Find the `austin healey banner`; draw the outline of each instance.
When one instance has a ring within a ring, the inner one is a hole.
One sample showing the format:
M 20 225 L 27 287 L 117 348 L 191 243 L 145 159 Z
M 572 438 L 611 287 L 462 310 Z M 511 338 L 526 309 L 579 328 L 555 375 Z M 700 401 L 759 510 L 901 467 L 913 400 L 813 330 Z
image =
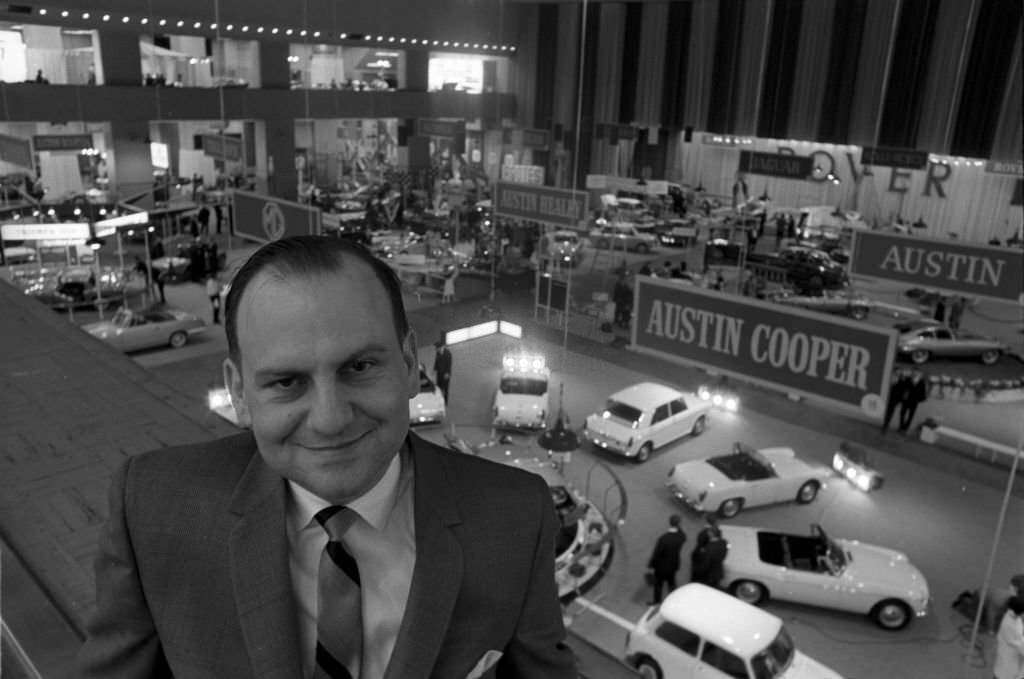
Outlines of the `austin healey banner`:
M 898 335 L 895 330 L 653 278 L 637 276 L 636 283 L 632 344 L 638 351 L 682 363 L 695 365 L 753 383 L 776 388 L 876 418 L 882 417 Z
M 890 233 L 861 231 L 855 232 L 850 261 L 850 274 L 958 294 L 1024 304 L 1024 253 L 1021 249 L 978 245 L 952 240 L 933 239 Z

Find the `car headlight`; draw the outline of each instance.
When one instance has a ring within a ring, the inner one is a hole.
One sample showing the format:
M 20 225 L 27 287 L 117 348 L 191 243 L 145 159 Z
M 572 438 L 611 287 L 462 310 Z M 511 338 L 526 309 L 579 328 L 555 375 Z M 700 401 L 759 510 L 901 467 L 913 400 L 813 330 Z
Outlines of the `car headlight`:
M 716 406 L 722 406 L 724 398 L 719 394 L 714 394 L 711 398 L 712 403 Z
M 738 399 L 734 397 L 726 398 L 724 404 L 727 411 L 733 412 L 737 412 L 739 404 Z

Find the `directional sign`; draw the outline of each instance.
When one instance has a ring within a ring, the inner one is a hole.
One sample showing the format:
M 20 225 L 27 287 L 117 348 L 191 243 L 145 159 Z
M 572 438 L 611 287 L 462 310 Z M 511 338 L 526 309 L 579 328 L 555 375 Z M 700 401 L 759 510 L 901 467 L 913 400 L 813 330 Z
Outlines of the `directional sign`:
M 873 147 L 864 147 L 862 151 L 861 162 L 864 165 L 886 166 L 891 167 L 922 170 L 926 168 L 928 163 L 928 152 L 908 149 Z
M 586 218 L 588 209 L 588 193 L 584 191 L 577 191 L 509 182 L 496 182 L 493 203 L 495 215 L 516 218 L 526 219 L 562 227 L 579 228 Z
M 30 223 L 12 222 L 0 225 L 0 239 L 13 241 L 24 240 L 37 241 L 63 239 L 70 239 L 79 242 L 83 242 L 91 236 L 88 223 Z
M 204 155 L 218 159 L 237 162 L 242 161 L 243 145 L 241 139 L 233 136 L 211 135 L 207 134 L 202 136 L 203 151 Z
M 241 236 L 264 243 L 290 236 L 305 235 L 313 235 L 321 233 L 320 210 L 301 204 L 272 197 L 237 190 L 233 192 L 236 233 Z
M 740 152 L 739 171 L 752 174 L 772 176 L 794 179 L 808 179 L 813 172 L 813 160 L 807 156 L 767 153 L 744 150 Z
M 855 231 L 850 260 L 850 274 L 875 279 L 895 282 L 947 292 L 1004 301 L 1024 303 L 1024 250 L 994 247 L 949 240 L 934 239 L 900 234 L 866 231 Z
M 897 337 L 895 330 L 732 295 L 638 275 L 636 282 L 632 342 L 636 350 L 677 362 L 696 365 L 749 382 L 773 387 L 880 419 L 888 393 Z
M 21 138 L 0 134 L 0 159 L 9 163 L 27 168 L 32 168 L 32 149 L 29 141 Z
M 77 151 L 93 147 L 93 138 L 91 134 L 73 134 L 71 135 L 35 135 L 32 137 L 33 141 L 33 146 L 36 151 Z

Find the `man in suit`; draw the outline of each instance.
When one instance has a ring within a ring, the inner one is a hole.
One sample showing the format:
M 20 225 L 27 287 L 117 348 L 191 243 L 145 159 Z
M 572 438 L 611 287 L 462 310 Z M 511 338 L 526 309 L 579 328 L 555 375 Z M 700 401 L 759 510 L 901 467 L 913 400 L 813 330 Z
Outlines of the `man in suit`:
M 452 354 L 442 339 L 435 343 L 436 350 L 433 369 L 435 376 L 435 380 L 442 394 L 446 405 L 448 402 L 448 397 L 452 368 Z
M 908 433 L 919 404 L 927 400 L 928 392 L 928 386 L 923 373 L 919 370 L 914 370 L 902 395 L 899 419 L 899 432 Z
M 275 678 L 280 677 L 353 677 L 357 679 L 446 679 L 450 677 L 575 678 L 574 658 L 566 645 L 554 574 L 554 543 L 557 521 L 549 491 L 541 477 L 435 446 L 409 433 L 408 400 L 419 388 L 415 341 L 404 314 L 399 281 L 390 269 L 361 246 L 344 240 L 305 236 L 270 242 L 254 254 L 236 275 L 225 306 L 228 353 L 223 372 L 244 433 L 208 443 L 146 453 L 129 459 L 113 477 L 110 512 L 96 564 L 97 606 L 78 663 L 79 677 Z M 352 606 L 338 606 L 323 583 L 340 581 L 342 569 L 356 593 Z M 327 532 L 336 511 L 351 519 L 340 538 Z M 357 607 L 356 620 L 342 632 L 332 621 L 348 618 Z M 353 576 L 337 556 L 339 548 L 356 566 Z M 346 657 L 330 656 L 336 646 L 346 647 Z
M 653 572 L 653 595 L 650 606 L 661 602 L 663 587 L 667 585 L 667 590 L 670 594 L 676 587 L 675 577 L 680 565 L 680 551 L 687 538 L 681 527 L 681 515 L 674 514 L 669 517 L 669 529 L 658 538 L 648 564 L 648 569 Z

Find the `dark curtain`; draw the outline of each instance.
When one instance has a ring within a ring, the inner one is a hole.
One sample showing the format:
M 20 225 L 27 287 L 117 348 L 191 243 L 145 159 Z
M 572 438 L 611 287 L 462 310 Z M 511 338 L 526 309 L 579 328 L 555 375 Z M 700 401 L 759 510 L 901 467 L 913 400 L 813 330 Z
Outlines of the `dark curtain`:
M 637 75 L 639 68 L 643 13 L 643 2 L 628 2 L 626 6 L 626 12 L 623 42 L 623 47 L 618 121 L 627 124 L 633 123 L 637 118 L 636 113 Z
M 721 0 L 718 4 L 719 11 L 715 40 L 716 40 L 707 126 L 709 132 L 722 133 L 731 133 L 735 127 L 736 115 L 737 89 L 740 85 L 739 70 L 740 65 L 741 37 L 744 21 L 745 0 Z
M 829 143 L 847 143 L 850 131 L 850 121 L 857 76 L 857 67 L 863 39 L 868 0 L 842 0 L 836 4 L 832 27 L 832 41 L 817 140 Z
M 915 148 L 927 78 L 929 62 L 936 21 L 939 11 L 940 0 L 904 0 L 898 23 L 894 48 L 884 101 L 877 145 L 901 148 Z
M 665 51 L 664 84 L 663 88 L 661 126 L 671 129 L 680 130 L 684 124 L 683 118 L 685 109 L 684 102 L 688 64 L 690 25 L 692 17 L 692 2 L 674 2 L 669 4 L 668 17 L 668 27 Z
M 778 138 L 788 138 L 789 117 L 803 11 L 803 0 L 776 0 L 773 11 L 771 29 L 770 43 L 761 85 L 760 109 L 758 115 L 757 135 L 761 137 Z
M 601 5 L 597 3 L 587 3 L 586 8 L 585 25 L 579 40 L 584 41 L 584 57 L 585 66 L 580 76 L 582 78 L 580 132 L 580 147 L 577 151 L 578 158 L 576 186 L 585 186 L 586 176 L 589 172 L 594 126 L 593 114 L 595 95 L 597 54 Z
M 982 0 L 959 103 L 950 151 L 954 155 L 985 158 L 990 154 L 1003 98 L 1007 85 L 1007 77 L 1014 50 L 998 48 L 1015 44 L 1017 32 L 1021 30 L 1022 10 L 1021 0 Z

